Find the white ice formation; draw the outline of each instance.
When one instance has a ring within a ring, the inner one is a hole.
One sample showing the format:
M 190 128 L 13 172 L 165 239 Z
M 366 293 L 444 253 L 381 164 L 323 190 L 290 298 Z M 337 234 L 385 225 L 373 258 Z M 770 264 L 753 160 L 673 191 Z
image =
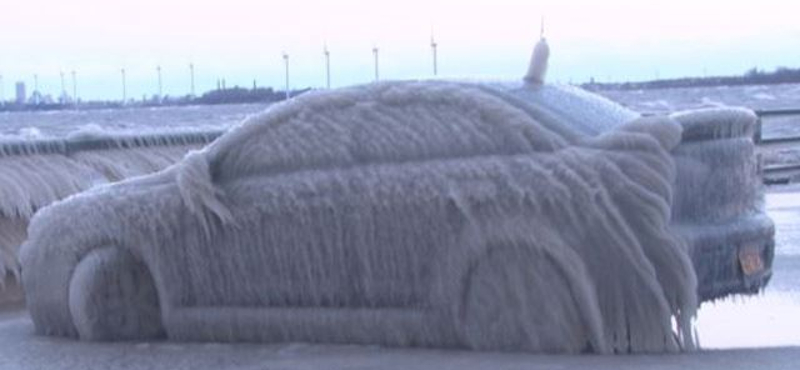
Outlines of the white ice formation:
M 84 130 L 65 139 L 37 138 L 33 140 L 21 140 L 17 138 L 0 138 L 0 285 L 7 275 L 18 276 L 17 249 L 25 239 L 28 221 L 38 209 L 68 196 L 88 189 L 94 185 L 113 182 L 132 177 L 156 172 L 179 160 L 190 150 L 196 149 L 220 134 L 216 132 L 175 131 L 158 134 L 135 135 L 131 134 L 110 134 L 95 130 L 91 132 Z
M 530 63 L 529 64 L 529 68 L 524 78 L 525 82 L 539 84 L 543 83 L 547 70 L 550 50 L 545 38 L 543 36 L 537 43 L 534 48 Z
M 38 333 L 97 339 L 125 339 L 164 335 L 173 340 L 245 341 L 304 341 L 564 352 L 592 351 L 600 353 L 674 351 L 693 348 L 692 321 L 697 305 L 697 282 L 685 241 L 670 226 L 677 168 L 670 153 L 682 140 L 682 125 L 672 117 L 640 118 L 629 112 L 605 109 L 613 105 L 564 86 L 526 85 L 512 91 L 500 87 L 443 82 L 388 82 L 302 95 L 250 119 L 208 146 L 158 174 L 98 187 L 41 209 L 31 222 L 29 238 L 21 250 L 22 273 L 29 309 Z

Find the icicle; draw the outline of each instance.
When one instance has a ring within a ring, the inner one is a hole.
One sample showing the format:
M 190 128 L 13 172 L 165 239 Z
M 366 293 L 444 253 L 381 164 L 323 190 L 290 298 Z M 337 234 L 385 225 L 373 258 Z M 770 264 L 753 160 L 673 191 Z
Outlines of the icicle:
M 212 180 L 208 161 L 202 151 L 191 151 L 177 167 L 176 180 L 180 194 L 187 208 L 200 219 L 206 235 L 210 237 L 213 219 L 215 215 L 224 225 L 233 222 L 232 216 L 226 205 L 220 201 L 219 197 L 223 194 L 222 190 L 217 188 Z

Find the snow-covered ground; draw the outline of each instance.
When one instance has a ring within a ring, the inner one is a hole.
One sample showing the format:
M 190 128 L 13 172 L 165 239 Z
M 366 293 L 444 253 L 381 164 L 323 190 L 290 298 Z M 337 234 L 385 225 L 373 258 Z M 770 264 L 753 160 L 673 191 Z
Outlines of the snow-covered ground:
M 594 356 L 535 355 L 520 353 L 488 353 L 460 351 L 296 344 L 261 345 L 257 344 L 209 344 L 139 343 L 97 344 L 31 336 L 29 323 L 23 318 L 0 320 L 0 368 L 7 369 L 281 369 L 545 369 L 723 369 L 795 369 L 800 358 L 800 348 L 780 348 L 713 351 L 676 355 Z
M 783 188 L 771 188 L 766 198 L 768 213 L 776 225 L 776 253 L 773 269 L 773 277 L 768 286 L 762 294 L 750 297 L 736 297 L 718 302 L 704 304 L 699 311 L 697 323 L 701 344 L 705 348 L 732 348 L 782 346 L 800 346 L 800 267 L 800 187 L 794 186 Z
M 210 369 L 459 369 L 671 369 L 679 370 L 692 369 L 760 369 L 795 369 L 800 359 L 800 348 L 781 348 L 714 351 L 675 355 L 593 356 L 536 355 L 520 353 L 488 353 L 460 351 L 296 344 L 259 345 L 255 344 L 163 344 L 141 343 L 104 344 L 83 343 L 47 338 L 31 337 L 29 324 L 23 319 L 0 320 L 0 368 L 7 369 L 189 369 L 193 370 Z
M 243 344 L 146 342 L 126 343 L 88 343 L 58 338 L 34 336 L 31 320 L 22 309 L 0 311 L 0 369 L 323 369 L 583 369 L 751 369 L 795 369 L 800 360 L 800 278 L 800 187 L 771 189 L 767 197 L 768 214 L 775 220 L 777 228 L 777 245 L 773 279 L 764 293 L 754 297 L 730 299 L 701 307 L 697 323 L 701 344 L 705 349 L 700 352 L 676 355 L 592 356 L 535 355 L 520 353 L 489 353 L 441 350 L 300 344 Z

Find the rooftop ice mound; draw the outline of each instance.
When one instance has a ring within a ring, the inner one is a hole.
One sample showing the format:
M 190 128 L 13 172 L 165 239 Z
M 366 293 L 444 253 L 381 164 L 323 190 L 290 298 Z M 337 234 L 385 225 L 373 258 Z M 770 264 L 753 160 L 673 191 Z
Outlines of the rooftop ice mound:
M 680 142 L 682 126 L 670 118 L 638 119 L 593 137 L 553 120 L 537 118 L 536 104 L 500 88 L 444 82 L 395 82 L 370 85 L 304 95 L 250 119 L 210 145 L 159 174 L 96 188 L 42 209 L 34 218 L 20 256 L 28 305 L 38 333 L 102 340 L 166 336 L 174 340 L 244 341 L 300 341 L 562 352 L 619 352 L 674 351 L 692 347 L 691 318 L 697 305 L 695 275 L 685 244 L 669 227 L 676 169 L 669 151 Z

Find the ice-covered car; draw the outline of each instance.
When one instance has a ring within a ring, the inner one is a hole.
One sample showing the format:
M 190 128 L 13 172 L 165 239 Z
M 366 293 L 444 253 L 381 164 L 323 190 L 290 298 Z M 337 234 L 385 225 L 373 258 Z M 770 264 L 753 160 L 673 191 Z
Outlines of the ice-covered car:
M 699 301 L 759 290 L 769 279 L 773 247 L 773 225 L 762 211 L 758 165 L 751 138 L 756 119 L 752 112 L 739 109 L 696 111 L 661 117 L 645 117 L 575 87 L 530 83 L 411 82 L 379 83 L 308 94 L 269 108 L 163 172 L 92 189 L 42 209 L 33 219 L 20 255 L 27 303 L 38 333 L 100 340 L 166 337 L 176 340 L 241 341 L 300 341 L 550 351 L 626 352 L 676 350 L 693 346 L 692 319 Z

